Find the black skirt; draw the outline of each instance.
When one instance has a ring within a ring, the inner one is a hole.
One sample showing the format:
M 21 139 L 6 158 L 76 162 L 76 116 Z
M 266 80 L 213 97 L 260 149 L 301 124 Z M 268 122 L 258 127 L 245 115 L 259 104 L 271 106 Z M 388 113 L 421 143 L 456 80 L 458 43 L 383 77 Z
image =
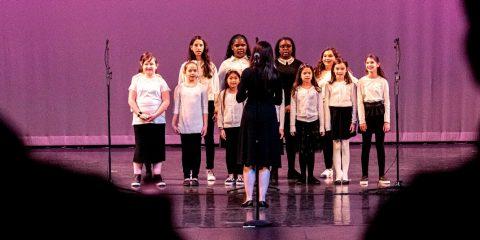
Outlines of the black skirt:
M 135 141 L 135 151 L 133 159 L 133 162 L 140 163 L 156 163 L 165 161 L 165 124 L 141 124 L 137 125 L 134 125 Z
M 320 150 L 321 146 L 319 122 L 318 120 L 311 122 L 307 122 L 296 120 L 295 124 L 296 130 L 296 140 L 298 152 L 301 154 L 313 154 L 316 150 Z
M 383 131 L 384 120 L 385 108 L 384 103 L 380 101 L 378 102 L 364 102 L 365 115 L 365 119 L 367 126 L 367 131 L 373 133 L 377 131 Z M 360 130 L 359 128 L 359 132 L 361 132 Z
M 383 102 L 374 102 L 368 103 L 370 102 L 364 102 L 365 116 L 365 118 L 370 118 L 383 117 L 385 112 L 385 108 Z
M 281 147 L 279 139 L 279 125 L 277 121 L 276 111 L 273 104 L 266 103 L 250 104 L 247 102 L 243 112 L 241 123 L 239 138 L 238 163 L 245 166 L 254 166 L 258 165 L 259 168 L 264 167 L 279 167 L 281 158 L 280 153 Z
M 352 121 L 352 115 L 353 107 L 336 107 L 330 106 L 331 126 L 331 132 L 332 140 L 345 140 L 350 138 L 356 135 L 356 131 L 350 132 L 350 128 Z

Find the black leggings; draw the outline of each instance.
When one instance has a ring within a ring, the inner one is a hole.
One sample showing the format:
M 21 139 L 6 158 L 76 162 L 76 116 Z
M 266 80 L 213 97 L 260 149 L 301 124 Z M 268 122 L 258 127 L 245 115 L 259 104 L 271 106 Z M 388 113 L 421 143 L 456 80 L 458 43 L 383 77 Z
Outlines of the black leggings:
M 184 178 L 190 178 L 190 171 L 192 171 L 192 178 L 198 178 L 199 171 L 201 158 L 201 133 L 195 133 L 193 134 L 181 134 L 182 156 L 182 163 Z
M 379 173 L 379 177 L 384 176 L 385 166 L 385 155 L 384 140 L 385 134 L 383 130 L 384 120 L 383 114 L 382 116 L 371 117 L 367 117 L 366 120 L 367 128 L 366 132 L 362 132 L 362 152 L 361 156 L 362 168 L 362 176 L 368 177 L 369 157 L 370 150 L 371 146 L 372 135 L 375 134 L 375 142 L 378 160 Z
M 322 141 L 321 145 L 322 147 L 324 157 L 325 167 L 327 169 L 331 169 L 333 166 L 333 142 L 330 131 L 327 131 L 324 136 L 319 137 Z
M 240 127 L 235 127 L 231 128 L 224 128 L 224 130 L 226 134 L 226 147 L 225 145 L 226 151 L 226 162 L 228 174 L 233 174 L 237 175 L 242 174 L 243 170 L 241 165 L 237 163 L 238 147 L 239 137 Z
M 208 121 L 207 132 L 204 138 L 206 151 L 206 169 L 213 169 L 214 167 L 215 146 L 214 139 L 214 122 L 213 118 L 214 114 L 214 101 L 208 101 Z
M 295 170 L 295 159 L 297 150 L 297 146 L 296 137 L 291 135 L 290 132 L 290 113 L 286 113 L 285 116 L 284 130 L 285 136 L 285 147 L 287 155 L 288 165 L 288 172 L 294 172 Z

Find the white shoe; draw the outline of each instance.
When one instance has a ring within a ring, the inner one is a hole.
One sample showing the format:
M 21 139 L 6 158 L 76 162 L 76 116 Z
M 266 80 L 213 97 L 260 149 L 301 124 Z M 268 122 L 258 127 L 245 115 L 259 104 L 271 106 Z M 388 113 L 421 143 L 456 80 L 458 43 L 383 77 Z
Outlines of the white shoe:
M 333 176 L 333 170 L 331 169 L 327 169 L 325 170 L 321 173 L 320 178 L 332 178 Z
M 209 168 L 206 172 L 207 176 L 207 181 L 215 181 L 216 179 L 214 174 L 212 170 L 210 169 Z
M 141 174 L 134 174 L 134 180 L 131 184 L 132 189 L 133 188 L 137 188 L 140 187 L 141 183 Z
M 385 185 L 389 185 L 390 184 L 390 180 L 389 180 L 384 177 L 380 177 L 379 180 L 379 184 Z
M 363 186 L 368 186 L 368 177 L 362 177 L 360 181 L 360 185 Z

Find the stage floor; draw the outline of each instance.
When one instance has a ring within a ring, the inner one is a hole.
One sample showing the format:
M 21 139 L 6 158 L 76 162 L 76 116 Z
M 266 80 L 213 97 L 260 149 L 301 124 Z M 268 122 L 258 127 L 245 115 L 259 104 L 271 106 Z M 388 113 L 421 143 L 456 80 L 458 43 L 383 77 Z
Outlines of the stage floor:
M 266 197 L 270 207 L 260 211 L 260 218 L 272 222 L 272 227 L 260 229 L 243 228 L 243 222 L 256 218 L 254 209 L 244 209 L 240 207 L 244 197 L 243 190 L 228 192 L 234 187 L 226 187 L 223 182 L 227 178 L 224 149 L 217 148 L 214 169 L 217 180 L 212 184 L 207 184 L 205 170 L 205 152 L 202 148 L 202 160 L 200 176 L 200 187 L 184 187 L 181 163 L 181 149 L 177 147 L 167 147 L 167 159 L 163 166 L 162 175 L 167 185 L 163 190 L 152 187 L 144 187 L 139 190 L 146 194 L 160 192 L 168 196 L 172 203 L 174 229 L 187 239 L 361 239 L 364 229 L 382 201 L 388 198 L 391 190 L 380 188 L 374 180 L 378 178 L 375 146 L 372 146 L 369 170 L 370 185 L 366 188 L 360 186 L 361 168 L 360 159 L 361 145 L 351 145 L 351 160 L 349 174 L 352 180 L 349 185 L 336 186 L 330 181 L 323 180 L 320 186 L 300 186 L 286 179 L 287 156 L 282 156 L 283 169 L 279 169 L 279 191 L 271 189 Z M 474 144 L 409 144 L 400 146 L 400 178 L 402 185 L 407 186 L 414 175 L 420 172 L 452 169 L 465 162 L 477 152 Z M 108 150 L 104 148 L 92 148 L 88 149 L 76 148 L 54 149 L 45 148 L 32 150 L 33 156 L 41 161 L 62 166 L 77 171 L 100 175 L 107 177 L 108 161 Z M 132 179 L 132 166 L 133 148 L 113 148 L 112 153 L 112 182 L 122 188 L 130 189 L 130 183 Z M 394 186 L 396 181 L 395 145 L 386 145 L 386 175 Z M 317 152 L 314 173 L 317 178 L 324 169 L 323 154 Z

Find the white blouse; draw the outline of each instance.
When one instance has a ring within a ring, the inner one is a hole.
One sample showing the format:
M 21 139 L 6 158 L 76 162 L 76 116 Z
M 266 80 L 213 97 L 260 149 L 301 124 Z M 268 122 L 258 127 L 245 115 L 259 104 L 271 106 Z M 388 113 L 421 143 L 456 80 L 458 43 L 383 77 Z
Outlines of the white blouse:
M 220 66 L 218 72 L 219 81 L 221 82 L 220 87 L 219 86 L 220 91 L 224 89 L 224 82 L 226 73 L 231 70 L 235 70 L 236 71 L 241 75 L 244 69 L 250 67 L 250 63 L 247 57 L 241 58 L 237 58 L 233 56 L 231 56 L 231 57 L 223 61 Z
M 354 83 L 346 84 L 345 81 L 340 82 L 336 81 L 331 84 L 327 83 L 325 87 L 326 91 L 325 92 L 325 127 L 328 132 L 331 128 L 331 124 L 330 107 L 352 107 L 352 123 L 356 123 L 357 119 L 357 106 L 356 87 Z
M 290 123 L 290 128 L 292 132 L 296 131 L 295 124 L 296 120 L 307 122 L 312 122 L 319 119 L 320 127 L 319 131 L 324 132 L 324 123 L 323 98 L 322 93 L 317 92 L 317 90 L 313 86 L 307 89 L 300 86 L 296 88 L 295 96 L 291 96 L 291 100 Z
M 365 115 L 364 102 L 383 102 L 385 107 L 384 122 L 390 123 L 390 109 L 389 88 L 387 80 L 379 76 L 376 78 L 369 78 L 368 76 L 364 76 L 359 80 L 357 88 L 358 108 L 359 122 L 361 124 L 365 123 Z
M 217 124 L 220 129 L 227 128 L 239 127 L 241 122 L 242 115 L 243 113 L 244 103 L 238 103 L 236 100 L 236 94 L 230 93 L 226 90 L 223 90 L 220 94 L 218 99 L 220 108 L 219 112 L 218 110 Z
M 180 134 L 201 133 L 204 124 L 203 119 L 203 115 L 208 113 L 208 103 L 206 91 L 202 85 L 198 83 L 194 86 L 187 86 L 184 82 L 175 88 L 174 99 L 175 104 L 174 109 L 174 114 L 178 114 L 178 126 Z
M 198 70 L 199 82 L 206 87 L 207 92 L 209 101 L 214 101 L 215 97 L 219 92 L 219 78 L 216 66 L 211 62 L 210 66 L 211 70 L 211 73 L 212 77 L 210 78 L 206 78 L 203 74 L 203 66 L 200 66 L 197 62 L 198 68 Z M 186 81 L 186 77 L 184 73 L 184 69 L 185 65 L 188 62 L 184 62 L 181 66 L 180 68 L 178 80 L 178 84 L 180 84 Z M 198 61 L 193 61 L 196 62 Z

